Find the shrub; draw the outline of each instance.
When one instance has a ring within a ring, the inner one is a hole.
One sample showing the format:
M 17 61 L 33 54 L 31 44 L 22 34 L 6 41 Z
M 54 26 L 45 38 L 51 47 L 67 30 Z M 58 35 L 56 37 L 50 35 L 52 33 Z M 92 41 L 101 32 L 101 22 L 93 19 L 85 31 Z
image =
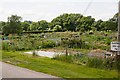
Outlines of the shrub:
M 50 40 L 46 40 L 41 42 L 43 43 L 38 46 L 41 46 L 43 48 L 53 48 L 55 46 L 55 42 Z
M 8 46 L 9 48 L 9 43 L 7 42 L 2 42 L 2 49 L 5 50 L 9 50 L 9 49 Z
M 85 43 L 85 41 L 80 40 L 82 39 L 74 38 L 65 38 L 62 40 L 61 41 L 62 46 L 66 46 L 70 48 L 76 48 L 89 49 L 90 46 Z M 65 40 L 64 41 L 64 39 L 65 39 Z
M 8 50 L 9 51 L 10 50 L 15 51 L 15 44 L 12 42 L 11 42 L 6 41 L 2 42 L 2 49 L 4 50 Z

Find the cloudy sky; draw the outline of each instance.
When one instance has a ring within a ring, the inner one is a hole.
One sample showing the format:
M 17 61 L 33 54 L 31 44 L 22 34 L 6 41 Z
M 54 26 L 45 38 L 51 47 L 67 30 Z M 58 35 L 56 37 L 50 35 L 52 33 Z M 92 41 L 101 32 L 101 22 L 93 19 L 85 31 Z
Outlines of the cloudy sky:
M 24 22 L 24 20 L 27 20 L 36 21 L 45 20 L 49 22 L 54 18 L 64 13 L 78 13 L 82 14 L 86 16 L 91 16 L 95 18 L 96 20 L 100 19 L 104 20 L 108 20 L 110 18 L 116 13 L 118 12 L 118 1 L 120 0 L 0 0 L 0 21 L 7 21 L 7 17 L 12 15 L 16 14 L 22 17 Z

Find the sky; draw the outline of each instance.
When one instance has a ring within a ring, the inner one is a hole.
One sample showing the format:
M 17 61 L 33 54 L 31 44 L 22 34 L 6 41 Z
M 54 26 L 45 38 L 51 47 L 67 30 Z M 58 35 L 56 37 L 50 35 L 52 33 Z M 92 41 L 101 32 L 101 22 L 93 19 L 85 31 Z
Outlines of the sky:
M 0 21 L 7 21 L 7 17 L 11 16 L 12 15 L 17 15 L 22 17 L 24 22 L 24 20 L 36 21 L 45 20 L 49 22 L 58 16 L 63 14 L 66 13 L 77 13 L 81 14 L 85 16 L 91 16 L 97 20 L 101 19 L 103 20 L 107 20 L 113 17 L 118 11 L 118 4 L 119 0 L 0 0 Z

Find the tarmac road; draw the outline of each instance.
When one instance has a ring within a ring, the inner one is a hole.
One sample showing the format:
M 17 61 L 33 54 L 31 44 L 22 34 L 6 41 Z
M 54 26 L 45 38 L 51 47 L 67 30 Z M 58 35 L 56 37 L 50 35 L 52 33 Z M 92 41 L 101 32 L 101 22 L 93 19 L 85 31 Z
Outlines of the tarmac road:
M 57 78 L 57 77 L 50 75 L 39 72 L 37 72 L 24 68 L 23 68 L 16 66 L 1 62 L 0 63 L 0 77 L 2 74 L 2 78 Z M 1 68 L 1 66 L 2 66 L 2 67 Z

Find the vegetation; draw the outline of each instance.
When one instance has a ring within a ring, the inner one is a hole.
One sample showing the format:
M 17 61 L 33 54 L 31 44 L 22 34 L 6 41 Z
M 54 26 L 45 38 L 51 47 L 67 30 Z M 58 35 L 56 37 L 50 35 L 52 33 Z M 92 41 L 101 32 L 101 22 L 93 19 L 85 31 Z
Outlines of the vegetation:
M 106 59 L 92 58 L 84 54 L 78 54 L 80 53 L 76 54 L 72 55 L 74 54 L 71 55 L 71 54 L 67 56 L 65 55 L 57 55 L 53 58 L 56 60 L 58 60 L 66 62 L 75 64 L 80 65 L 85 65 L 89 67 L 97 68 L 101 69 L 105 69 L 112 70 L 110 69 L 117 70 L 119 69 L 117 64 L 119 64 L 120 66 L 120 62 L 118 61 L 115 62 L 113 59 L 108 59 L 110 58 Z
M 59 77 L 66 78 L 115 78 L 115 80 L 118 76 L 116 75 L 118 75 L 117 71 L 113 70 L 104 70 L 92 68 L 90 68 L 86 66 L 79 65 L 63 62 L 48 58 L 42 57 L 35 57 L 31 55 L 25 54 L 23 54 L 23 52 L 14 51 L 16 52 L 10 51 L 5 51 L 3 50 L 2 54 L 2 58 L 3 62 L 9 62 L 11 64 L 26 68 L 40 72 L 49 73 L 47 74 L 55 75 Z
M 81 50 L 80 52 L 85 49 L 86 50 L 99 49 L 106 50 L 110 50 L 110 45 L 111 41 L 116 41 L 117 39 L 115 35 L 117 33 L 112 33 L 108 31 L 109 32 L 99 32 L 97 31 L 93 33 L 95 34 L 89 34 L 89 31 L 85 33 L 80 35 L 79 32 L 65 32 L 61 33 L 60 31 L 60 33 L 56 32 L 52 33 L 36 34 L 28 34 L 20 36 L 8 36 L 9 41 L 3 41 L 2 44 L 3 42 L 2 49 L 5 50 L 12 50 L 13 47 L 15 51 L 16 50 L 18 51 L 23 50 L 33 50 L 34 47 L 34 49 L 49 48 L 60 47 L 67 48 L 65 47 L 69 48 L 78 49 L 78 52 L 80 48 Z M 79 37 L 73 37 L 77 35 Z M 83 52 L 84 54 L 84 51 Z
M 14 34 L 16 33 L 19 34 L 22 32 L 21 23 L 22 22 L 20 22 L 22 18 L 21 17 L 16 15 L 12 15 L 11 17 L 8 17 L 8 21 L 7 22 L 5 26 L 4 24 L 3 31 L 3 32 L 5 35 Z
M 49 40 L 38 38 L 31 38 L 21 37 L 21 39 L 14 39 L 11 41 L 3 41 L 2 44 L 2 49 L 4 50 L 13 51 L 17 51 L 30 50 L 38 49 L 45 48 L 51 48 L 55 46 L 55 42 L 51 40 Z
M 2 57 L 4 62 L 9 62 L 12 64 L 23 67 L 31 69 L 39 72 L 39 71 L 50 74 L 65 78 L 117 78 L 118 74 L 116 70 L 117 70 L 120 64 L 119 64 L 115 62 L 111 60 L 113 59 L 108 59 L 90 58 L 87 54 L 92 50 L 97 49 L 109 51 L 110 49 L 110 43 L 117 40 L 116 34 L 117 28 L 117 24 L 118 20 L 117 18 L 118 14 L 115 14 L 115 16 L 107 21 L 103 21 L 101 20 L 95 21 L 95 19 L 90 16 L 84 16 L 80 14 L 68 14 L 66 13 L 55 18 L 50 22 L 43 20 L 37 22 L 27 21 L 21 22 L 22 17 L 15 15 L 10 16 L 12 17 L 8 17 L 8 21 L 6 22 L 1 21 L 0 24 L 0 31 L 4 30 L 3 31 L 3 35 L 0 35 L 0 39 L 2 39 L 2 45 L 3 53 Z M 57 50 L 60 49 L 61 51 L 65 50 L 66 55 L 58 55 L 51 59 L 43 57 L 39 57 L 35 51 L 35 50 L 48 49 L 48 48 L 53 49 L 53 48 Z M 33 56 L 24 54 L 22 53 L 27 50 L 32 50 L 33 52 Z
M 55 18 L 50 22 L 48 22 L 44 20 L 43 20 L 36 22 L 28 21 L 20 22 L 22 18 L 21 17 L 16 15 L 12 15 L 11 17 L 8 17 L 8 21 L 6 22 L 1 21 L 0 24 L 0 30 L 4 30 L 3 31 L 4 34 L 19 33 L 27 31 L 27 32 L 30 31 L 35 31 L 33 32 L 40 31 L 58 31 L 56 32 L 60 31 L 58 32 L 69 31 L 76 31 L 74 32 L 78 31 L 83 32 L 92 30 L 93 31 L 105 31 L 109 30 L 116 31 L 117 29 L 117 15 L 119 14 L 115 14 L 112 19 L 111 17 L 108 21 L 103 21 L 101 20 L 95 21 L 95 19 L 90 16 L 84 16 L 80 14 L 69 14 L 65 13 L 67 14 L 63 14 Z

